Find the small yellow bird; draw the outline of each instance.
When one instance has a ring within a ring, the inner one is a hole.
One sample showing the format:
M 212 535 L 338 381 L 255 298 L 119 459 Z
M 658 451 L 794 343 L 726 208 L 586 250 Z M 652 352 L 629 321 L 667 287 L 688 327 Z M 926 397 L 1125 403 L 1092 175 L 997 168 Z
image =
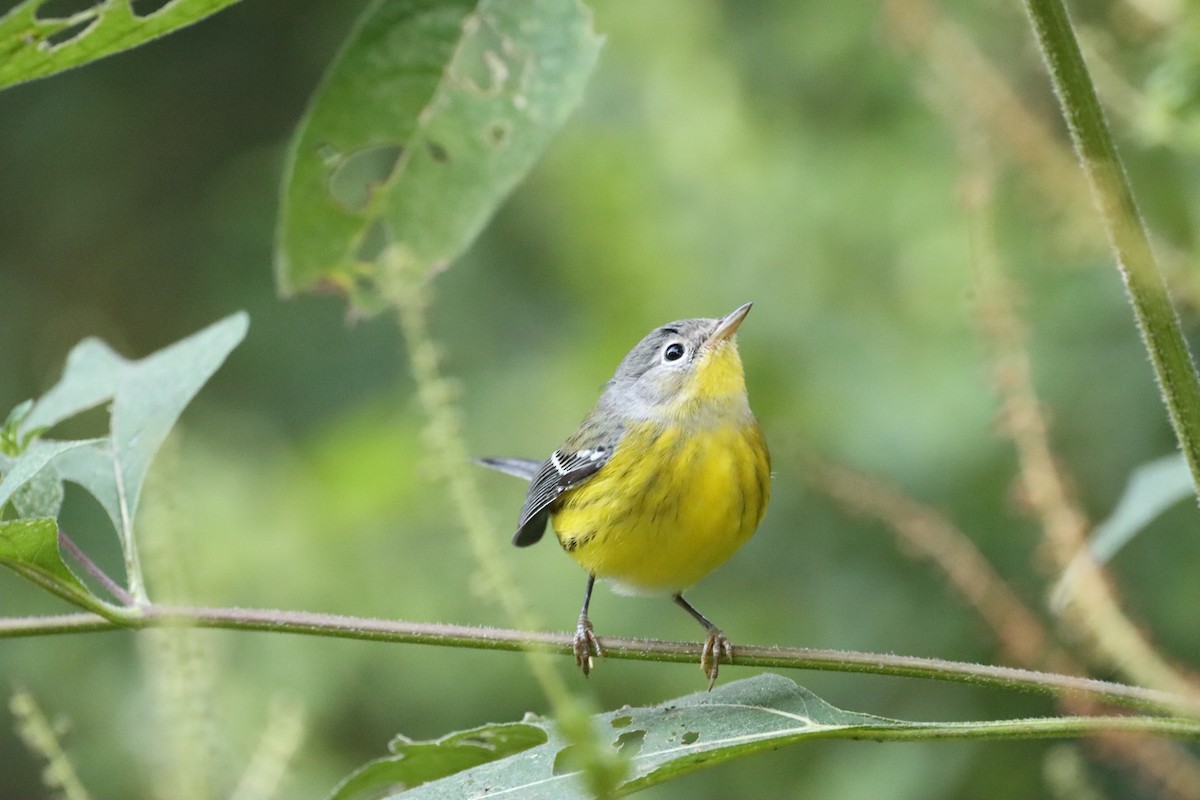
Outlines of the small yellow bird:
M 748 402 L 742 363 L 734 336 L 752 306 L 748 302 L 723 318 L 674 321 L 651 331 L 623 359 L 601 396 L 575 432 L 544 462 L 507 458 L 484 458 L 479 463 L 531 481 L 512 542 L 521 548 L 539 541 L 549 520 L 563 548 L 589 573 L 574 640 L 575 661 L 587 676 L 594 656 L 604 655 L 587 614 L 596 577 L 610 581 L 619 593 L 669 595 L 708 632 L 701 653 L 701 666 L 713 687 L 722 657 L 732 663 L 733 647 L 721 630 L 684 599 L 681 593 L 727 560 L 756 530 L 768 504 L 770 488 L 770 460 L 766 443 Z

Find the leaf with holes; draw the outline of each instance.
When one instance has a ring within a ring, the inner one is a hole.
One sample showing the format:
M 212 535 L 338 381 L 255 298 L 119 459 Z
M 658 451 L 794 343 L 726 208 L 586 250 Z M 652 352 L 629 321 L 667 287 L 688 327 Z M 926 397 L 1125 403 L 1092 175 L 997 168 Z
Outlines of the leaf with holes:
M 865 729 L 882 724 L 904 724 L 836 709 L 784 677 L 764 674 L 750 679 L 729 683 L 713 691 L 689 695 L 660 706 L 617 710 L 593 718 L 603 740 L 608 739 L 630 759 L 631 769 L 624 788 L 631 791 L 708 764 L 756 750 L 774 748 L 794 739 L 825 734 L 833 730 Z M 506 797 L 535 798 L 587 797 L 587 793 L 574 764 L 573 751 L 549 720 L 528 716 L 523 725 L 537 725 L 545 734 L 545 744 L 522 751 L 517 756 L 487 763 L 401 793 L 402 784 L 380 782 L 374 786 L 375 794 L 366 794 L 367 785 L 360 786 L 361 795 L 335 796 L 330 800 L 349 800 L 353 797 L 446 798 L 504 793 Z
M 198 21 L 238 1 L 234 0 L 43 0 L 27 0 L 14 7 L 0 19 L 0 88 L 46 76 L 130 49 Z
M 361 311 L 378 307 L 379 257 L 388 250 L 422 272 L 449 264 L 466 248 L 517 182 L 522 179 L 576 104 L 595 63 L 602 40 L 592 32 L 590 13 L 578 0 L 382 0 L 369 6 L 319 89 L 292 142 L 282 193 L 282 208 L 277 233 L 276 278 L 284 294 L 319 287 L 343 290 Z
M 1097 734 L 1113 729 L 1168 735 L 1187 740 L 1200 740 L 1200 722 L 1178 718 L 1138 716 L 1102 717 L 1054 717 L 976 722 L 908 722 L 838 709 L 782 675 L 764 674 L 646 708 L 625 708 L 591 717 L 597 733 L 621 753 L 630 767 L 617 792 L 625 795 L 683 774 L 733 759 L 813 739 L 922 740 L 935 739 L 1026 739 Z M 549 720 L 531 715 L 516 726 L 487 726 L 431 742 L 402 742 L 396 757 L 371 763 L 348 778 L 329 800 L 440 800 L 500 797 L 525 800 L 584 798 L 590 796 L 578 767 L 579 758 Z M 484 751 L 492 740 L 490 732 L 496 732 L 496 740 L 516 742 L 510 751 L 494 757 L 483 751 L 464 759 L 437 749 L 480 741 Z M 405 756 L 411 746 L 416 757 L 409 761 Z M 468 768 L 452 772 L 461 763 Z
M 598 732 L 627 758 L 631 768 L 618 792 L 626 794 L 720 762 L 812 739 L 831 738 L 884 740 L 1033 738 L 1095 734 L 1109 727 L 1135 726 L 1187 739 L 1200 739 L 1200 724 L 1193 721 L 1144 717 L 1098 718 L 1070 717 L 972 722 L 908 722 L 838 709 L 783 676 L 764 674 L 650 707 L 626 708 L 592 717 Z M 481 728 L 430 743 L 404 743 L 397 748 L 397 756 L 370 763 L 344 782 L 329 800 L 397 799 L 405 800 L 503 796 L 507 798 L 583 798 L 588 796 L 571 748 L 549 720 L 529 715 L 520 725 Z M 478 763 L 438 753 L 437 769 L 427 769 L 426 749 L 459 745 L 459 736 L 487 743 L 486 731 L 512 732 L 521 745 L 504 754 L 478 753 Z M 450 775 L 460 762 L 468 767 Z M 408 761 L 409 747 L 417 757 Z
M 416 742 L 399 736 L 389 746 L 394 755 L 372 761 L 352 774 L 335 789 L 329 800 L 366 800 L 378 797 L 382 787 L 395 791 L 414 787 L 500 759 L 508 757 L 545 743 L 548 737 L 545 729 L 537 724 L 511 723 L 486 726 L 453 734 L 431 742 Z

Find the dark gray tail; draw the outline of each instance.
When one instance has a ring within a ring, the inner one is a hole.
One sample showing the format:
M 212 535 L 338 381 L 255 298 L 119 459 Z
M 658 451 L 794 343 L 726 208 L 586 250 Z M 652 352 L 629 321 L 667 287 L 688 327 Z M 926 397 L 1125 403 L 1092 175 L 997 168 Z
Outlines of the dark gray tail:
M 529 481 L 535 477 L 542 466 L 542 462 L 517 458 L 493 457 L 482 457 L 474 460 L 477 464 Z

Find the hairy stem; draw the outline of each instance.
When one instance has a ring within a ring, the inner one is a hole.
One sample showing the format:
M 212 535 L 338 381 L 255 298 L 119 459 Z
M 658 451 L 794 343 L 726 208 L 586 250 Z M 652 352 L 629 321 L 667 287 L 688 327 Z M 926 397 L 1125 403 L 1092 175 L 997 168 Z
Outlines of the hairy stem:
M 950 727 L 933 723 L 906 728 L 893 728 L 872 732 L 872 737 L 882 740 L 1013 739 L 1056 738 L 1099 735 L 1116 731 L 1124 733 L 1153 733 L 1194 740 L 1200 738 L 1200 733 L 1194 721 L 1170 718 L 1131 716 L 1073 716 L 989 721 L 972 723 L 967 727 Z
M 0 639 L 40 635 L 175 626 L 281 632 L 341 638 L 510 651 L 530 651 L 573 656 L 572 634 L 398 621 L 280 610 L 153 605 L 131 610 L 112 621 L 89 613 L 0 620 Z M 929 658 L 835 650 L 754 646 L 736 646 L 734 665 L 863 673 L 920 678 L 1053 694 L 1074 693 L 1137 709 L 1200 717 L 1200 702 L 1171 693 L 1100 680 L 1007 667 L 957 662 Z M 699 644 L 691 642 L 602 637 L 606 658 L 692 663 L 698 659 Z
M 131 595 L 98 566 L 66 533 L 60 529 L 58 534 L 60 543 L 70 556 L 115 599 L 127 606 L 133 603 Z
M 397 313 L 410 361 L 419 401 L 426 415 L 425 437 L 428 448 L 440 472 L 475 557 L 485 596 L 501 605 L 511 625 L 528 628 L 536 627 L 535 617 L 516 587 L 500 551 L 474 475 L 465 467 L 469 462 L 452 383 L 443 375 L 438 354 L 426 321 L 432 298 L 431 281 L 437 270 L 408 261 L 406 254 L 392 247 L 385 256 L 385 277 L 380 287 Z M 590 723 L 590 705 L 571 692 L 559 670 L 534 648 L 525 648 L 517 641 L 515 649 L 525 649 L 529 667 L 553 707 L 560 730 L 579 751 L 590 791 L 597 798 L 615 797 L 615 787 L 628 768 L 628 762 L 596 734 Z
M 1200 496 L 1200 381 L 1158 266 L 1126 175 L 1118 155 L 1062 0 L 1026 0 L 1025 4 L 1078 155 L 1101 215 L 1134 311 L 1139 330 L 1149 354 L 1177 438 L 1188 462 L 1194 483 Z
M 388 265 L 389 280 L 385 288 L 386 295 L 397 311 L 421 405 L 426 417 L 425 439 L 445 484 L 452 504 L 467 535 L 469 545 L 475 556 L 486 597 L 500 603 L 511 625 L 532 628 L 536 623 L 523 598 L 513 588 L 515 584 L 496 545 L 498 538 L 492 528 L 476 480 L 467 467 L 470 461 L 462 436 L 460 418 L 454 401 L 455 389 L 442 374 L 438 352 L 428 330 L 427 313 L 431 303 L 430 275 L 405 262 L 403 256 L 392 251 Z M 558 708 L 571 703 L 570 695 L 560 674 L 541 659 L 532 657 L 529 665 L 552 703 Z

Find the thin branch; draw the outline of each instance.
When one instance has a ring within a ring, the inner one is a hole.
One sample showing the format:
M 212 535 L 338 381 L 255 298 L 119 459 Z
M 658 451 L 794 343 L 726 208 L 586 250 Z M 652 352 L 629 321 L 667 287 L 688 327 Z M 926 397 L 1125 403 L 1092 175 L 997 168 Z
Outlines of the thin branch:
M 959 727 L 936 723 L 916 724 L 911 727 L 891 727 L 869 732 L 872 739 L 897 741 L 971 739 L 1027 739 L 1106 735 L 1114 731 L 1126 734 L 1151 733 L 1193 740 L 1200 739 L 1200 734 L 1192 721 L 1170 718 L 1131 716 L 1090 716 L 1036 718 L 975 722 Z M 830 738 L 865 738 L 852 730 L 841 736 L 835 734 Z
M 56 616 L 0 619 L 0 639 L 50 634 L 175 626 L 304 634 L 339 638 L 494 650 L 540 652 L 574 657 L 572 634 L 397 621 L 318 613 L 274 610 L 151 605 L 124 613 L 118 623 L 87 613 Z M 1075 693 L 1139 710 L 1200 717 L 1200 701 L 1166 692 L 1100 680 L 1000 666 L 964 663 L 931 658 L 821 649 L 756 646 L 736 646 L 733 665 L 761 667 L 809 669 L 920 678 L 1051 694 Z M 607 658 L 683 663 L 698 662 L 699 643 L 614 637 L 601 638 Z
M 113 597 L 126 606 L 132 605 L 133 601 L 131 595 L 96 564 L 66 533 L 60 529 L 58 534 L 60 543 L 73 559 Z

